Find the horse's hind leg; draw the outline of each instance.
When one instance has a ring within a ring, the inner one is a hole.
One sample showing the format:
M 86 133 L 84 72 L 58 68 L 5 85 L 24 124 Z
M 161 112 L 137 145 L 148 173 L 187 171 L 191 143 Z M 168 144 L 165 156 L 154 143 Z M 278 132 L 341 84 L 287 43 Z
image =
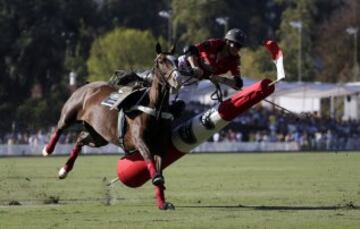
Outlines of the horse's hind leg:
M 77 111 L 75 108 L 67 109 L 68 106 L 64 107 L 62 111 L 62 113 L 59 121 L 57 127 L 51 137 L 48 144 L 45 145 L 42 152 L 43 156 L 47 156 L 51 154 L 52 154 L 59 139 L 64 130 L 76 122 L 75 118 L 77 113 Z
M 109 143 L 101 137 L 91 126 L 86 123 L 84 123 L 84 127 L 86 128 L 86 131 L 82 131 L 79 135 L 77 140 L 74 146 L 71 151 L 70 155 L 67 161 L 64 166 L 60 170 L 58 174 L 59 179 L 63 179 L 66 178 L 67 174 L 71 171 L 78 156 L 81 151 L 81 150 L 84 145 L 88 145 L 92 147 L 100 147 L 105 145 Z
M 72 169 L 76 160 L 76 159 L 81 151 L 82 147 L 85 145 L 91 144 L 93 141 L 92 137 L 91 136 L 88 132 L 84 131 L 82 131 L 78 137 L 76 142 L 70 153 L 70 155 L 64 166 L 59 171 L 58 175 L 59 179 L 63 179 L 66 178 L 67 175 Z

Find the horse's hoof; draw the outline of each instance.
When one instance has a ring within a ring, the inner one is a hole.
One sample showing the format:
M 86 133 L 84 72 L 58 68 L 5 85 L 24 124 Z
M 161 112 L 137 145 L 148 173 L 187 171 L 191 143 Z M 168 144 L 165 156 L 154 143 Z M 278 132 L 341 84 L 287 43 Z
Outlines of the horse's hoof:
M 46 149 L 46 145 L 45 145 L 42 151 L 42 155 L 46 157 L 46 156 L 50 155 L 49 154 Z
M 65 179 L 66 178 L 68 173 L 64 168 L 63 166 L 59 171 L 58 174 L 58 178 L 61 179 Z
M 159 186 L 164 184 L 165 183 L 164 178 L 161 174 L 156 174 L 152 180 L 152 184 L 156 186 Z
M 167 202 L 165 202 L 162 207 L 158 208 L 161 210 L 175 210 L 175 206 L 171 203 Z

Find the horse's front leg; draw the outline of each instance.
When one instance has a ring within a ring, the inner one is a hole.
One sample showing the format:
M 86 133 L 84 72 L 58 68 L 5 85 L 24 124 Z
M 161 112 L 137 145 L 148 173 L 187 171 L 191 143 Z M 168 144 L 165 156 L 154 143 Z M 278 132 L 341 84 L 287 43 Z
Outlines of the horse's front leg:
M 175 209 L 174 205 L 170 203 L 165 201 L 165 192 L 164 179 L 162 175 L 161 168 L 162 164 L 160 156 L 156 158 L 156 166 L 153 157 L 148 147 L 142 139 L 143 138 L 136 137 L 138 138 L 134 138 L 136 147 L 144 159 L 145 162 L 154 186 L 155 186 L 155 190 L 156 202 L 158 208 L 162 210 Z M 160 158 L 160 160 L 157 159 Z
M 164 196 L 165 186 L 164 187 L 165 182 L 164 178 L 162 174 L 162 169 L 163 157 L 162 157 L 158 155 L 154 155 L 154 159 L 156 167 L 157 172 L 154 178 L 152 178 L 152 182 L 155 186 L 155 190 L 156 196 L 162 197 L 165 198 Z M 169 209 L 174 210 L 175 208 L 175 207 L 172 203 L 166 202 L 165 203 L 165 199 L 163 199 L 160 201 L 164 203 L 158 208 L 165 210 Z
M 163 185 L 165 182 L 164 178 L 162 174 L 162 161 L 163 161 L 162 157 L 158 155 L 155 155 L 153 156 L 154 160 L 156 169 L 156 173 L 154 178 L 152 179 L 152 183 L 156 186 Z

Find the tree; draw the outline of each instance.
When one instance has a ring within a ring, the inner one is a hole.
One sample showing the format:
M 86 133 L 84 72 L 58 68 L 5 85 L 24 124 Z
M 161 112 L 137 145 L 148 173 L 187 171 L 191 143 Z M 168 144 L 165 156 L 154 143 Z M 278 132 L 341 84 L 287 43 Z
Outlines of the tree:
M 200 42 L 211 37 L 223 37 L 226 29 L 230 29 L 235 27 L 243 30 L 248 36 L 247 44 L 248 48 L 241 50 L 242 61 L 241 68 L 242 74 L 253 78 L 274 77 L 274 67 L 266 50 L 260 45 L 263 40 L 275 37 L 273 33 L 275 29 L 279 19 L 275 14 L 280 11 L 280 7 L 273 1 L 257 1 L 249 0 L 239 1 L 233 0 L 217 1 L 219 0 L 204 1 L 186 0 L 184 1 L 172 0 L 173 18 L 173 27 L 176 27 L 178 37 L 181 43 L 195 43 Z M 228 17 L 227 25 L 218 25 L 215 19 L 218 17 Z
M 330 18 L 319 26 L 318 35 L 319 38 L 316 47 L 317 52 L 321 60 L 322 66 L 319 76 L 319 80 L 325 81 L 336 82 L 340 81 L 345 82 L 354 80 L 352 68 L 353 68 L 354 37 L 346 33 L 346 28 L 351 27 L 359 27 L 360 23 L 360 18 L 357 14 L 360 10 L 360 3 L 357 1 L 351 1 L 347 0 L 343 5 L 337 8 Z M 360 79 L 354 79 L 359 81 Z
M 211 32 L 210 28 L 216 24 L 215 19 L 219 11 L 221 12 L 224 7 L 223 1 L 215 0 L 206 1 L 204 0 L 173 0 L 171 5 L 173 13 L 172 21 L 174 30 L 180 43 L 191 43 L 200 42 L 208 38 L 210 38 Z
M 248 48 L 241 50 L 241 57 L 242 55 L 241 64 L 241 74 L 245 76 L 247 76 L 252 79 L 256 79 L 260 80 L 266 78 L 274 80 L 276 80 L 276 68 L 272 61 L 272 58 L 270 54 L 264 47 L 260 46 L 258 48 L 254 50 L 255 49 Z
M 224 37 L 224 29 L 239 28 L 248 34 L 249 45 L 256 46 L 262 42 L 266 38 L 273 38 L 275 29 L 277 29 L 280 18 L 278 15 L 280 15 L 282 8 L 272 0 L 265 1 L 261 0 L 245 0 L 241 1 L 235 0 L 210 0 L 206 1 L 186 0 L 173 0 L 171 6 L 173 10 L 173 26 L 176 31 L 177 37 L 181 43 L 187 43 L 200 42 L 205 39 L 212 37 Z M 219 17 L 228 17 L 227 25 L 218 24 L 215 19 Z
M 282 10 L 281 3 L 280 5 L 276 3 L 276 0 L 269 0 L 265 1 L 261 0 L 244 0 L 240 1 L 236 0 L 228 0 L 222 1 L 225 9 L 221 13 L 229 17 L 229 28 L 237 27 L 243 30 L 247 33 L 249 46 L 256 47 L 261 44 L 263 40 L 268 39 L 275 39 L 275 30 L 277 30 L 280 22 L 280 17 Z
M 2 54 L 5 58 L 5 76 L 18 87 L 18 91 L 16 95 L 10 93 L 12 99 L 28 97 L 30 89 L 34 83 L 39 83 L 43 86 L 43 90 L 47 92 L 51 85 L 57 83 L 63 79 L 64 74 L 68 74 L 64 71 L 64 62 L 65 54 L 75 46 L 79 37 L 78 28 L 80 28 L 81 21 L 92 22 L 93 13 L 96 9 L 94 3 L 83 0 L 81 1 L 62 1 L 58 0 L 52 1 L 33 0 L 24 2 L 15 0 L 16 1 L 3 0 L 3 18 L 4 22 L 0 24 L 6 27 L 3 23 L 7 23 L 11 29 L 6 33 L 8 40 L 10 37 L 12 42 L 4 49 Z M 6 31 L 5 27 L 2 31 Z
M 301 41 L 301 51 L 302 55 L 301 60 L 301 67 L 302 81 L 309 81 L 315 79 L 315 71 L 313 46 L 315 22 L 314 18 L 317 13 L 316 1 L 310 0 L 300 0 L 296 1 L 289 1 L 285 2 L 288 6 L 284 12 L 283 12 L 279 31 L 277 36 L 281 39 L 280 46 L 285 48 L 284 58 L 286 62 L 285 68 L 287 75 L 287 79 L 291 81 L 296 81 L 299 76 L 298 70 L 299 38 Z M 301 22 L 301 38 L 300 38 L 299 29 L 291 27 L 290 22 Z
M 133 1 L 125 0 L 103 0 L 99 2 L 99 10 L 98 19 L 100 22 L 98 25 L 98 30 L 102 33 L 113 30 L 117 27 L 122 27 L 138 29 L 143 30 L 147 30 L 149 29 L 157 36 L 161 35 L 166 36 L 167 24 L 160 16 L 159 18 L 158 12 L 162 10 L 166 10 L 169 6 L 169 0 L 156 0 L 158 1 L 140 0 Z
M 40 100 L 47 100 L 49 94 L 56 93 L 54 85 L 57 85 L 63 81 L 67 81 L 67 76 L 68 72 L 64 65 L 65 57 L 67 53 L 72 53 L 73 48 L 80 42 L 84 48 L 79 56 L 86 56 L 86 42 L 91 43 L 84 39 L 78 42 L 82 38 L 78 30 L 82 21 L 87 25 L 94 23 L 96 16 L 96 6 L 94 2 L 85 0 L 71 1 L 67 1 L 55 0 L 51 1 L 35 0 L 24 1 L 16 0 L 2 0 L 0 3 L 0 37 L 2 42 L 0 44 L 0 55 L 4 58 L 0 58 L 0 103 L 8 103 L 12 106 L 4 106 L 0 107 L 0 117 L 15 117 L 16 107 L 23 103 L 30 95 L 33 84 L 41 84 L 44 97 Z M 10 127 L 10 122 L 3 120 L 5 122 L 2 126 Z M 32 105 L 27 108 L 36 109 Z M 32 113 L 32 110 L 28 110 L 27 113 Z
M 54 86 L 53 93 L 49 95 L 46 99 L 36 98 L 30 98 L 26 99 L 18 106 L 15 118 L 17 127 L 18 130 L 37 130 L 42 128 L 46 128 L 50 126 L 56 126 L 57 122 L 60 115 L 61 109 L 64 102 L 69 95 L 68 94 L 67 85 L 61 84 Z
M 151 68 L 155 54 L 155 47 L 156 41 L 153 35 L 148 31 L 142 31 L 133 29 L 118 28 L 95 40 L 91 48 L 90 55 L 87 63 L 89 74 L 89 80 L 93 81 L 96 80 L 106 80 L 118 69 L 124 69 Z

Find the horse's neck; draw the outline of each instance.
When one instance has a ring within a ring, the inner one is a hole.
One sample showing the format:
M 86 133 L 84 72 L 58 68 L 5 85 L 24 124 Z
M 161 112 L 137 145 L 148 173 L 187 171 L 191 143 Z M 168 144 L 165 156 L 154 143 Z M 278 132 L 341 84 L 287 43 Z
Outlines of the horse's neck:
M 158 107 L 162 101 L 163 100 L 164 100 L 162 105 L 165 106 L 167 106 L 169 98 L 168 99 L 169 95 L 168 94 L 166 95 L 162 95 L 162 86 L 159 79 L 158 78 L 153 71 L 153 78 L 149 94 L 149 105 L 153 107 Z M 166 98 L 163 98 L 163 96 L 166 96 Z

